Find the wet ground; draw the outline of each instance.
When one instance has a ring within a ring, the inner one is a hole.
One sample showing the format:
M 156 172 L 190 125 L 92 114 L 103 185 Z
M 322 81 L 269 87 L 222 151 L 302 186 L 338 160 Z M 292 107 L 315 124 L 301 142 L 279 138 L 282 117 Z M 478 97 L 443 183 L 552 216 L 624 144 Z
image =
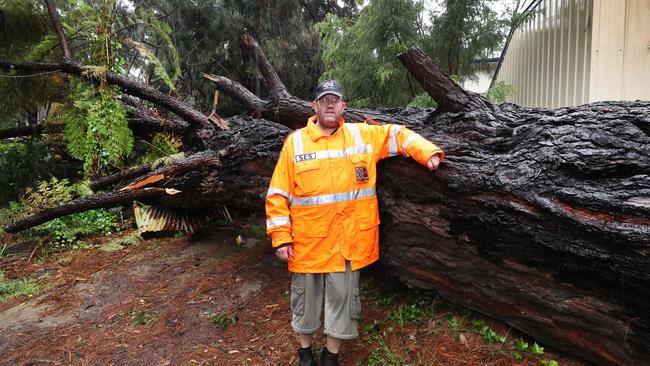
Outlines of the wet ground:
M 275 258 L 267 239 L 254 237 L 246 227 L 212 228 L 200 238 L 155 238 L 111 251 L 103 251 L 98 248 L 52 254 L 40 260 L 27 253 L 8 256 L 0 260 L 0 265 L 7 278 L 41 278 L 40 283 L 49 283 L 49 289 L 31 297 L 17 297 L 0 304 L 0 365 L 296 365 L 297 340 L 290 327 L 289 278 L 285 265 Z M 359 339 L 345 343 L 341 352 L 342 365 L 536 365 L 553 360 L 564 366 L 588 365 L 554 353 L 547 348 L 542 355 L 516 350 L 515 340 L 522 336 L 503 324 L 451 306 L 435 298 L 434 294 L 415 293 L 382 278 L 380 268 L 374 267 L 362 274 L 364 306 Z M 505 343 L 488 341 L 470 321 L 480 319 L 498 334 L 508 336 Z M 321 349 L 325 340 L 319 334 L 314 348 Z M 234 237 L 244 233 L 244 244 L 237 245 Z M 96 238 L 93 242 L 98 245 L 106 242 L 107 238 Z M 262 223 L 249 223 L 243 225 L 251 227 Z M 517 351 L 523 360 L 515 360 Z M 526 339 L 532 348 L 533 340 Z

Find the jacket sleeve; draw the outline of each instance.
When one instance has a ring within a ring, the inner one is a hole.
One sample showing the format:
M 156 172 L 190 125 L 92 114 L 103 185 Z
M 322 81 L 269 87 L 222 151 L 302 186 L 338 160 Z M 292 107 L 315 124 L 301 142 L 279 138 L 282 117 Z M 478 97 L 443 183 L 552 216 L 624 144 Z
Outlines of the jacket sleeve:
M 440 154 L 440 160 L 444 159 L 445 153 L 437 146 L 417 133 L 403 126 L 394 124 L 388 124 L 384 125 L 368 125 L 372 130 L 372 143 L 377 155 L 377 160 L 392 156 L 401 155 L 408 157 L 410 156 L 420 164 L 425 165 L 429 158 L 436 154 Z
M 291 136 L 286 140 L 281 152 L 273 174 L 270 183 L 266 198 L 266 219 L 267 235 L 271 237 L 272 241 L 272 246 L 276 248 L 284 244 L 293 242 L 290 215 L 290 200 L 294 193 L 294 170 L 290 140 Z

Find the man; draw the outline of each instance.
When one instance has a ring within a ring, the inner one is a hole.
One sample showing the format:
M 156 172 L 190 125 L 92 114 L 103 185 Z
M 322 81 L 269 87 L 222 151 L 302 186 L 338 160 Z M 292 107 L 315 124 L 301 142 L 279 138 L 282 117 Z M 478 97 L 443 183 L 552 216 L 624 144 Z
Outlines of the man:
M 292 327 L 298 333 L 301 347 L 299 351 L 300 365 L 315 365 L 311 347 L 313 335 L 320 326 L 320 317 L 324 303 L 324 332 L 328 337 L 322 355 L 322 366 L 338 365 L 338 356 L 341 340 L 356 338 L 361 306 L 359 295 L 359 270 L 379 259 L 378 234 L 379 217 L 375 185 L 377 160 L 398 154 L 410 156 L 430 170 L 436 169 L 445 155 L 442 150 L 416 133 L 398 125 L 376 125 L 345 123 L 342 116 L 345 106 L 342 88 L 336 80 L 328 80 L 318 85 L 312 105 L 316 115 L 308 119 L 307 126 L 295 131 L 287 137 L 272 177 L 266 199 L 267 229 L 278 258 L 288 263 L 288 268 L 292 275 L 291 293 Z

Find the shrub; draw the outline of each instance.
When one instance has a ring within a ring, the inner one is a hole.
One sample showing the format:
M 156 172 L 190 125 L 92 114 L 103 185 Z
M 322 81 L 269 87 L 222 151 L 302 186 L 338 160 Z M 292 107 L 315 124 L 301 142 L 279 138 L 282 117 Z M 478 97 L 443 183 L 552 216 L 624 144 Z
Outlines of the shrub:
M 9 280 L 5 278 L 4 272 L 0 270 L 0 302 L 3 302 L 13 297 L 23 295 L 31 295 L 39 291 L 39 286 L 35 284 L 33 280 L 28 279 L 18 280 Z

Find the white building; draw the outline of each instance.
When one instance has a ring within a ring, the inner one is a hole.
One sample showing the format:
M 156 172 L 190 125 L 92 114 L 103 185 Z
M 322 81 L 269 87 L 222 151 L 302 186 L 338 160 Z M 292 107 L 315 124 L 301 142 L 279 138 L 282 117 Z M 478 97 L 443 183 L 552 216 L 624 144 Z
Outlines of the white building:
M 521 105 L 553 108 L 606 100 L 650 100 L 650 0 L 529 0 L 525 13 L 529 16 L 517 29 L 504 50 L 497 68 L 496 81 L 504 81 L 514 86 L 517 92 L 507 100 Z

